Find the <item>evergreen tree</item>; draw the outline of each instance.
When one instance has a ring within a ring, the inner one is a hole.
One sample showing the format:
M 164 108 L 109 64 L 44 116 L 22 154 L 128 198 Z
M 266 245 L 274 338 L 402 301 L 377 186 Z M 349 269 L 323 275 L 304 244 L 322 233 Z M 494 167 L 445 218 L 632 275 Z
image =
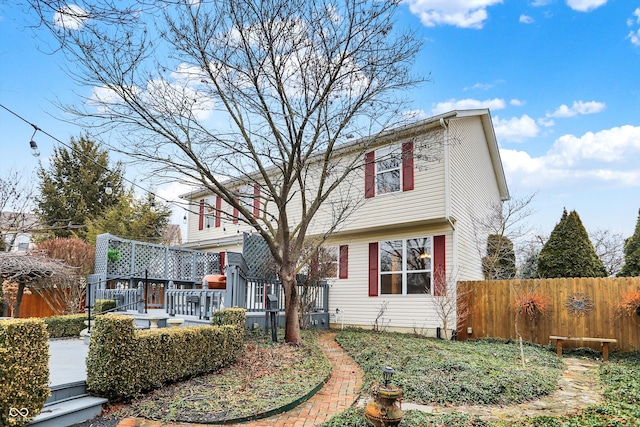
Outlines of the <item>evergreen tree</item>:
M 482 260 L 483 271 L 486 280 L 505 280 L 514 278 L 516 274 L 516 258 L 512 241 L 507 237 L 496 234 L 490 234 L 487 239 L 487 254 Z
M 540 278 L 585 277 L 606 277 L 607 273 L 605 267 L 596 253 L 587 233 L 576 211 L 571 211 L 568 215 L 565 208 L 560 222 L 555 227 L 539 254 L 537 272 Z
M 617 276 L 620 277 L 631 277 L 640 276 L 640 209 L 634 233 L 632 236 L 625 240 L 624 251 L 624 264 Z
M 119 203 L 106 209 L 101 216 L 89 220 L 87 227 L 87 240 L 94 245 L 98 234 L 109 233 L 125 239 L 154 243 L 162 243 L 163 233 L 169 222 L 171 211 L 167 205 L 156 202 L 151 194 L 143 200 L 139 200 L 134 197 L 132 190 L 119 199 Z
M 48 170 L 41 165 L 38 171 L 40 195 L 36 199 L 36 212 L 40 218 L 41 223 L 51 227 L 53 235 L 57 237 L 69 237 L 75 235 L 86 238 L 86 225 L 89 220 L 98 217 L 106 209 L 117 204 L 123 193 L 123 171 L 120 162 L 113 166 L 109 164 L 108 152 L 86 136 L 82 136 L 78 139 L 71 138 L 69 148 L 63 147 L 55 148 Z M 112 194 L 106 194 L 105 189 L 110 182 Z

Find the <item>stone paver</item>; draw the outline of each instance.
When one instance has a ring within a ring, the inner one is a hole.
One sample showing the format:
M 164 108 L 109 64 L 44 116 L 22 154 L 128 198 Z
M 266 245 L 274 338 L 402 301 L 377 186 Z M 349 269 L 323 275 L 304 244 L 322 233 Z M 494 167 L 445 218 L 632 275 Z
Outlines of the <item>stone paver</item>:
M 246 427 L 309 427 L 319 425 L 326 421 L 332 416 L 349 408 L 358 398 L 363 380 L 363 374 L 353 359 L 335 342 L 335 333 L 324 333 L 319 335 L 319 342 L 333 367 L 331 377 L 321 390 L 308 400 L 290 411 L 267 418 L 238 424 L 235 425 Z M 148 420 L 140 418 L 127 418 L 119 422 L 118 427 L 194 427 L 199 425 L 191 423 L 168 423 Z

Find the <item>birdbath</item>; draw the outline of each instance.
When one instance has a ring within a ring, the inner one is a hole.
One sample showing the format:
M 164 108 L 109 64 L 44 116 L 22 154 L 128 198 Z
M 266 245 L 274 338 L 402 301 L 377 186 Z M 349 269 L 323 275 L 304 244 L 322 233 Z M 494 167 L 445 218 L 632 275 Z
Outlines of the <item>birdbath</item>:
M 373 395 L 374 399 L 366 406 L 364 416 L 369 423 L 376 427 L 395 427 L 402 421 L 404 414 L 401 409 L 399 400 L 402 395 L 402 388 L 391 385 L 391 379 L 395 372 L 393 368 L 386 366 L 383 370 L 383 382 L 373 387 Z

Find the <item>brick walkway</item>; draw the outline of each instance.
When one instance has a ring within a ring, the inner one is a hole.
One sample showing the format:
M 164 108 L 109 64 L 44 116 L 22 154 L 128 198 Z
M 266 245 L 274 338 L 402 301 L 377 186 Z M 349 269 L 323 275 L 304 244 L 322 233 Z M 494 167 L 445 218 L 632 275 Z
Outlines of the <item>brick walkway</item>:
M 244 427 L 306 427 L 315 426 L 327 421 L 330 417 L 347 409 L 357 400 L 362 383 L 362 373 L 357 365 L 335 341 L 335 333 L 324 333 L 319 335 L 319 342 L 333 367 L 331 378 L 316 395 L 290 411 L 264 419 L 243 423 L 235 424 Z M 126 418 L 119 423 L 117 427 L 182 427 L 197 426 L 196 424 L 184 423 L 169 423 L 154 421 L 138 418 Z

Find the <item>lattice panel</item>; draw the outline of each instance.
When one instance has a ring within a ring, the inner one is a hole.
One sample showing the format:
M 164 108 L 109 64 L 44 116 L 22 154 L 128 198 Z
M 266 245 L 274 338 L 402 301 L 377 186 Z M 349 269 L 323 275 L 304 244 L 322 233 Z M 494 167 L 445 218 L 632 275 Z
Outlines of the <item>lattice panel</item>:
M 119 251 L 120 255 L 120 259 L 116 261 L 108 261 L 108 268 L 107 273 L 111 276 L 126 277 L 130 275 L 132 250 L 129 242 L 114 240 L 109 240 L 109 249 Z
M 94 273 L 101 275 L 106 275 L 107 271 L 107 255 L 109 247 L 109 235 L 103 234 L 96 237 L 96 242 L 95 265 L 94 269 Z
M 177 249 L 169 248 L 168 251 L 167 267 L 168 269 L 167 276 L 169 280 L 179 281 L 184 280 L 188 280 L 187 278 L 191 277 L 191 265 L 185 265 L 183 259 L 183 254 L 186 252 Z
M 135 254 L 134 263 L 134 271 L 133 275 L 137 277 L 144 277 L 146 269 L 149 278 L 158 279 L 163 279 L 165 276 L 165 251 L 163 247 L 141 243 L 134 243 Z
M 260 235 L 250 235 L 245 233 L 243 237 L 243 253 L 248 269 L 248 276 L 253 277 L 268 278 L 276 276 L 275 262 L 265 241 Z

